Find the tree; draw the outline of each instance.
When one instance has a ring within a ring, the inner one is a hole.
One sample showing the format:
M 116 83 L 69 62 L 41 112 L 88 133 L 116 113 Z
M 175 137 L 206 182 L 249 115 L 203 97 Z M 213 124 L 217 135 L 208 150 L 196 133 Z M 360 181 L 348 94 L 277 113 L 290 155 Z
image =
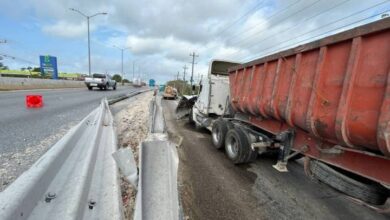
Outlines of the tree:
M 127 79 L 124 79 L 123 82 L 125 83 L 129 83 L 131 82 Z
M 21 71 L 25 71 L 26 69 L 27 68 L 23 67 L 22 66 Z
M 116 74 L 114 75 L 113 75 L 112 79 L 116 81 L 117 82 L 121 82 L 122 81 L 122 77 L 120 75 Z
M 31 70 L 34 72 L 41 72 L 41 71 L 40 67 L 35 67 Z
M 0 70 L 8 70 L 9 69 L 7 65 L 6 67 L 1 61 L 0 64 Z

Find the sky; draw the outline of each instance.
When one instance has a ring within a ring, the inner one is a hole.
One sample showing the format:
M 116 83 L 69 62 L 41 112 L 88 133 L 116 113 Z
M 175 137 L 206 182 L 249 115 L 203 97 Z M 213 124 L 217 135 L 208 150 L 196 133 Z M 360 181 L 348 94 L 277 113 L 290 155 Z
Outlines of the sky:
M 345 30 L 380 19 L 390 12 L 390 0 L 234 0 L 198 0 L 194 1 L 184 0 L 109 0 L 0 0 L 0 42 L 6 39 L 7 43 L 0 43 L 0 53 L 15 57 L 16 59 L 3 58 L 2 62 L 13 70 L 29 66 L 39 66 L 39 55 L 57 56 L 59 72 L 88 73 L 87 20 L 79 14 L 68 9 L 75 8 L 87 15 L 104 12 L 108 15 L 99 15 L 90 19 L 91 47 L 91 58 L 92 72 L 106 72 L 112 74 L 121 73 L 121 50 L 115 47 L 124 48 L 124 69 L 125 78 L 132 79 L 134 75 L 145 79 L 154 78 L 159 84 L 176 78 L 179 71 L 179 77 L 183 78 L 183 66 L 189 67 L 186 71 L 186 80 L 190 79 L 192 58 L 189 53 L 194 52 L 198 55 L 195 60 L 194 73 L 194 80 L 198 81 L 201 75 L 207 75 L 209 61 L 213 59 L 221 59 L 239 62 L 245 62 L 308 42 Z

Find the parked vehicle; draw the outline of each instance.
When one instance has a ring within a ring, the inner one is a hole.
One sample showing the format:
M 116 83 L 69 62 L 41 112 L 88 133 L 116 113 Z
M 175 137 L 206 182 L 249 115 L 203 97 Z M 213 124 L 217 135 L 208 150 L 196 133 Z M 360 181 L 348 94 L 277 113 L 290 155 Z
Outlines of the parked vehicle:
M 229 159 L 235 164 L 253 162 L 258 155 L 268 152 L 276 152 L 278 158 L 274 168 L 282 172 L 287 172 L 287 161 L 305 156 L 305 169 L 309 175 L 348 195 L 368 203 L 376 205 L 384 204 L 389 196 L 390 178 L 390 56 L 390 17 L 382 20 L 277 53 L 240 65 L 225 62 L 229 69 L 219 73 L 213 70 L 222 65 L 221 61 L 212 61 L 208 77 L 197 99 L 183 99 L 178 106 L 178 114 L 189 111 L 189 120 L 199 126 L 207 128 L 211 131 L 213 145 L 219 149 L 224 149 Z
M 176 99 L 177 97 L 177 89 L 173 87 L 170 86 L 166 86 L 163 94 L 163 98 L 166 99 Z
M 113 90 L 117 90 L 116 89 L 117 84 L 115 80 L 112 80 L 111 76 L 107 74 L 98 74 L 96 73 L 91 76 L 93 77 L 86 77 L 85 79 L 85 83 L 88 89 L 92 91 L 93 87 L 97 87 L 101 90 L 106 90 L 110 88 L 110 86 Z
M 142 87 L 143 85 L 143 83 L 141 79 L 139 78 L 134 78 L 132 84 L 134 87 Z

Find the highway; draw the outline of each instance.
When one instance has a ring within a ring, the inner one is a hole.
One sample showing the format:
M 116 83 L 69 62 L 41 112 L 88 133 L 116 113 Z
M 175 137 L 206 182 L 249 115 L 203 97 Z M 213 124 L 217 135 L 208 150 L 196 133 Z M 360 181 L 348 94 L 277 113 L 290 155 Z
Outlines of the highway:
M 5 187 L 24 171 L 57 141 L 73 126 L 99 105 L 101 98 L 126 93 L 128 93 L 136 88 L 131 87 L 120 87 L 115 91 L 111 90 L 107 91 L 96 90 L 88 91 L 87 88 L 69 89 L 43 90 L 16 91 L 0 92 L 0 188 L 0 192 Z M 30 109 L 25 107 L 25 96 L 28 94 L 39 94 L 43 96 L 44 104 L 43 108 Z

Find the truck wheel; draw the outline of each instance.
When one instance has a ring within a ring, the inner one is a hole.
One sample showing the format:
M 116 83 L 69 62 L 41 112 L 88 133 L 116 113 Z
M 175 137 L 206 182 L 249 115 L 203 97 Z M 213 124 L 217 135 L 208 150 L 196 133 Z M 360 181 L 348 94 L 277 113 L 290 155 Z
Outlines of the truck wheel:
M 310 160 L 310 169 L 312 176 L 320 181 L 325 183 L 329 185 L 339 191 L 368 203 L 375 205 L 381 205 L 385 203 L 389 195 L 389 190 L 381 185 L 371 181 L 367 180 L 364 182 L 356 180 L 350 177 L 319 161 L 315 160 Z
M 225 138 L 228 131 L 227 123 L 225 121 L 221 120 L 216 120 L 213 125 L 212 130 L 212 142 L 214 146 L 218 149 L 220 149 L 224 147 L 225 142 Z
M 114 90 L 116 90 L 116 84 L 114 84 L 113 89 Z
M 228 157 L 234 164 L 237 164 L 251 162 L 255 160 L 257 156 L 257 151 L 253 151 L 250 147 L 249 139 L 248 138 L 246 134 L 241 129 L 236 127 L 236 128 L 231 129 L 227 132 L 225 140 L 225 150 Z
M 108 85 L 106 83 L 103 87 L 104 90 L 108 90 Z
M 92 90 L 92 87 L 90 86 L 88 86 L 88 90 Z
M 101 90 L 103 90 L 103 87 L 101 86 L 98 88 Z

